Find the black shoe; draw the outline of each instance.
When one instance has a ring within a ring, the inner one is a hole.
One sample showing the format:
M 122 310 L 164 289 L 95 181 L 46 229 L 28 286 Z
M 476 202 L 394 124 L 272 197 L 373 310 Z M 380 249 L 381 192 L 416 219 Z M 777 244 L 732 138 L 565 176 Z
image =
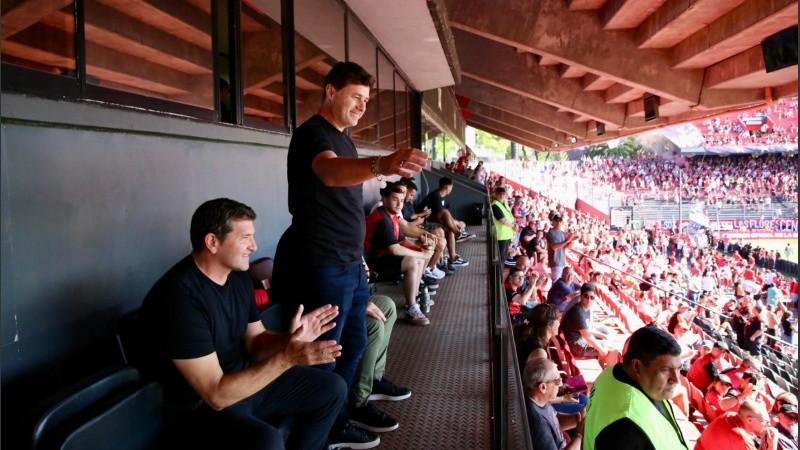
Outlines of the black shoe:
M 422 280 L 422 281 L 427 287 L 431 288 L 438 288 L 439 285 L 438 280 L 424 276 L 423 275 Z
M 329 439 L 329 443 L 328 450 L 334 450 L 343 448 L 358 449 L 367 449 L 377 447 L 380 443 L 380 438 L 367 431 L 357 428 L 348 422 L 344 428 Z
M 379 433 L 393 431 L 399 427 L 399 423 L 393 418 L 379 409 L 372 403 L 368 401 L 363 407 L 357 408 L 352 408 L 349 413 L 349 419 L 352 425 L 372 432 Z
M 411 396 L 411 391 L 404 387 L 399 386 L 384 378 L 382 379 L 373 381 L 372 393 L 367 400 L 377 400 L 398 401 L 406 399 Z
M 447 265 L 439 265 L 438 268 L 444 272 L 446 276 L 450 276 L 454 274 L 454 268 L 452 269 Z

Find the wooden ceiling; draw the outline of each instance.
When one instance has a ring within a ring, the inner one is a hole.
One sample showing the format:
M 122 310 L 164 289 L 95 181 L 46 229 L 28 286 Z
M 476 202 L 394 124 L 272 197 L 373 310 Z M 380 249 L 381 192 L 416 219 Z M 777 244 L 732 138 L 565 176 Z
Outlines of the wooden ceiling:
M 540 150 L 563 150 L 728 111 L 770 103 L 774 99 L 797 94 L 798 65 L 767 74 L 759 45 L 764 38 L 798 23 L 798 0 L 493 0 L 446 0 L 448 20 L 454 36 L 461 69 L 461 79 L 454 89 L 468 125 Z M 643 97 L 658 96 L 659 118 L 645 122 Z M 596 122 L 605 123 L 606 135 L 596 135 Z

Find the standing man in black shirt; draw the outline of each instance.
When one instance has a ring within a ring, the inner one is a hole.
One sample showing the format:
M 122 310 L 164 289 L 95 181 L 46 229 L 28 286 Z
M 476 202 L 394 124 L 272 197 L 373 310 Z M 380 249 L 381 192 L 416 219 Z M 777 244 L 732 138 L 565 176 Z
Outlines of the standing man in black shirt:
M 374 78 L 356 63 L 341 62 L 334 65 L 324 81 L 323 102 L 318 113 L 296 129 L 290 142 L 287 164 L 289 207 L 293 222 L 282 236 L 276 251 L 273 275 L 272 296 L 283 305 L 284 314 L 289 314 L 302 302 L 308 309 L 331 303 L 340 309 L 334 328 L 322 335 L 320 339 L 333 339 L 342 345 L 342 354 L 336 362 L 323 366 L 342 376 L 350 391 L 358 363 L 366 346 L 366 308 L 369 296 L 368 282 L 363 261 L 363 246 L 365 235 L 365 219 L 361 184 L 375 177 L 381 182 L 384 175 L 412 176 L 426 165 L 428 155 L 416 149 L 403 149 L 386 156 L 361 158 L 345 129 L 356 125 L 365 112 Z M 380 439 L 349 425 L 345 408 L 331 431 L 331 447 L 371 448 L 379 444 Z
M 253 221 L 257 216 L 249 206 L 222 197 L 205 203 L 194 212 L 191 223 L 192 253 L 174 266 L 154 285 L 143 302 L 141 317 L 149 358 L 144 365 L 163 383 L 166 408 L 175 427 L 170 426 L 171 447 L 209 447 L 213 448 L 282 449 L 284 445 L 281 433 L 267 422 L 291 416 L 295 419 L 286 447 L 298 449 L 322 449 L 332 425 L 346 398 L 345 383 L 338 377 L 325 371 L 304 366 L 333 362 L 341 353 L 341 347 L 334 340 L 314 341 L 333 326 L 332 321 L 338 314 L 337 308 L 327 304 L 302 316 L 302 306 L 293 313 L 287 334 L 276 334 L 265 330 L 256 308 L 252 283 L 246 273 L 250 254 L 256 250 Z

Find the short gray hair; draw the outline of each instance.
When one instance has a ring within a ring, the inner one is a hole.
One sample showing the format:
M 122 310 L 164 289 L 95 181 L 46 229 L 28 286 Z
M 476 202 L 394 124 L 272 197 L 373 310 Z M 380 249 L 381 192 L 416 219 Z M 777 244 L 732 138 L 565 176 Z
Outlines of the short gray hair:
M 525 391 L 529 393 L 534 391 L 539 384 L 548 381 L 547 376 L 554 364 L 546 358 L 537 358 L 527 362 L 523 375 L 523 387 Z

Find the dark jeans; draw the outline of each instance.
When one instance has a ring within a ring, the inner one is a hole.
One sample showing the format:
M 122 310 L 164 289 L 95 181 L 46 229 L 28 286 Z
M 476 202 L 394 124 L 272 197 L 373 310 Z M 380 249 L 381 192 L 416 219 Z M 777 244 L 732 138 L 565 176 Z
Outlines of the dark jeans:
M 293 367 L 253 396 L 217 412 L 203 402 L 196 410 L 178 417 L 169 432 L 170 448 L 225 448 L 252 449 L 321 449 L 325 447 L 331 427 L 345 403 L 347 390 L 341 377 L 326 371 L 307 367 Z M 293 423 L 285 448 L 280 431 L 268 422 L 276 423 L 287 417 L 293 417 Z
M 366 317 L 366 308 L 370 294 L 365 269 L 360 260 L 342 267 L 309 263 L 306 255 L 298 251 L 300 239 L 291 227 L 284 234 L 279 243 L 276 252 L 271 296 L 282 305 L 283 322 L 288 325 L 301 303 L 304 307 L 305 314 L 319 307 L 329 304 L 339 307 L 339 314 L 334 320 L 336 326 L 318 338 L 318 340 L 336 340 L 342 347 L 342 355 L 333 363 L 318 367 L 338 373 L 345 382 L 349 393 L 352 386 L 357 367 L 367 344 Z M 344 407 L 334 427 L 334 431 L 345 426 L 348 412 Z
M 512 240 L 498 240 L 499 257 L 501 263 L 505 262 L 509 256 L 509 246 Z

